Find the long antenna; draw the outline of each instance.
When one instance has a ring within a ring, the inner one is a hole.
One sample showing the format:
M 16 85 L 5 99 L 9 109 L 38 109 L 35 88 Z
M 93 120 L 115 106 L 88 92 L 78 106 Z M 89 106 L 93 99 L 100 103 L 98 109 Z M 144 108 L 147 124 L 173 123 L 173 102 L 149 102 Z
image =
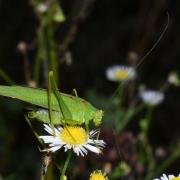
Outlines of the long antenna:
M 140 60 L 136 65 L 135 68 L 136 70 L 143 62 L 150 54 L 158 44 L 163 37 L 168 28 L 170 20 L 170 17 L 168 11 L 167 13 L 167 23 L 165 27 L 161 33 L 161 34 L 154 44 L 151 48 Z M 115 133 L 113 129 L 114 138 L 115 142 L 115 146 L 117 150 L 118 154 L 121 159 L 122 155 L 122 154 L 117 142 L 117 140 L 115 138 Z M 121 83 L 120 87 L 122 85 Z
M 170 20 L 170 17 L 168 12 L 166 13 L 167 15 L 167 23 L 160 36 L 151 48 L 142 58 L 136 65 L 135 68 L 137 69 L 143 62 L 150 54 L 158 44 L 163 37 L 168 28 Z

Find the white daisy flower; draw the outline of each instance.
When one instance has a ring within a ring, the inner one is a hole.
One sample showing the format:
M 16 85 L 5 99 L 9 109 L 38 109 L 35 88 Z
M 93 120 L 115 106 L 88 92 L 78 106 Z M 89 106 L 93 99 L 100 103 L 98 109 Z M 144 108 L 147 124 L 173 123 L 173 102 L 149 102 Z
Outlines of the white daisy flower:
M 156 180 L 180 180 L 180 173 L 179 176 L 175 177 L 174 175 L 168 175 L 168 176 L 164 174 L 159 178 L 153 179 Z
M 76 153 L 78 156 L 81 155 L 83 156 L 87 154 L 88 150 L 93 152 L 99 154 L 101 153 L 101 149 L 105 146 L 105 142 L 102 140 L 92 139 L 97 133 L 99 131 L 90 131 L 88 134 L 85 129 L 79 126 L 72 126 L 68 125 L 63 127 L 57 127 L 59 128 L 54 127 L 54 131 L 53 133 L 53 129 L 50 125 L 44 124 L 44 129 L 51 135 L 39 136 L 44 142 L 49 144 L 49 148 L 46 150 L 49 151 L 54 152 L 58 150 L 64 146 L 65 152 L 70 149 L 73 149 L 74 153 Z
M 136 72 L 134 68 L 129 66 L 121 65 L 114 65 L 110 67 L 106 70 L 106 76 L 108 80 L 113 81 L 122 81 L 132 79 L 134 79 L 136 75 Z
M 161 103 L 164 99 L 164 94 L 162 92 L 153 90 L 143 90 L 141 91 L 140 92 L 140 96 L 144 103 L 151 105 L 157 105 Z

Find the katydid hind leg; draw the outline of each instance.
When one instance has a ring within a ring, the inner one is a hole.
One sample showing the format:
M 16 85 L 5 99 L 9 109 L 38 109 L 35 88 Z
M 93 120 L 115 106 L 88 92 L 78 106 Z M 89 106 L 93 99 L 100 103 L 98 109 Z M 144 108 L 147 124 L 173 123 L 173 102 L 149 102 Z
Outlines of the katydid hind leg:
M 49 72 L 48 79 L 48 106 L 49 118 L 51 126 L 53 129 L 53 135 L 55 132 L 53 123 L 52 112 L 51 101 L 52 87 L 50 76 L 50 74 Z
M 68 119 L 72 119 L 71 113 L 69 109 L 65 103 L 64 102 L 59 91 L 58 90 L 56 83 L 53 76 L 53 72 L 52 71 L 49 73 L 49 77 L 51 82 L 53 92 L 55 96 L 56 97 L 59 104 L 59 108 L 61 113 L 62 113 L 62 117 L 61 121 L 62 124 L 66 129 L 69 134 L 74 141 L 76 141 L 72 134 L 69 131 L 64 122 L 63 120 L 62 122 L 62 119 L 63 119 L 64 120 Z
M 52 71 L 48 74 L 50 75 L 50 80 L 52 85 L 52 89 L 54 94 L 57 99 L 59 106 L 60 111 L 62 114 L 63 119 L 72 119 L 72 117 L 71 113 L 69 109 L 63 100 L 63 99 L 60 92 L 59 92 L 55 81 L 53 76 L 53 72 Z

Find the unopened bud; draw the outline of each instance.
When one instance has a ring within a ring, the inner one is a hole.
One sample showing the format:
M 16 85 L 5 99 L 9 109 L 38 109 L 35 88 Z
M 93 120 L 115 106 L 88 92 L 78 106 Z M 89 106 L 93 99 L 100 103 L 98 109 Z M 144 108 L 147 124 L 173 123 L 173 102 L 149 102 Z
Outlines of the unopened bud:
M 24 54 L 26 53 L 27 49 L 27 44 L 25 42 L 21 41 L 22 42 L 19 42 L 17 46 L 17 50 Z
M 178 76 L 176 72 L 171 72 L 168 77 L 168 82 L 171 84 L 176 85 L 174 86 L 179 86 L 180 84 Z
M 47 12 L 48 8 L 48 5 L 44 3 L 40 3 L 37 7 L 37 11 L 40 13 L 43 13 Z

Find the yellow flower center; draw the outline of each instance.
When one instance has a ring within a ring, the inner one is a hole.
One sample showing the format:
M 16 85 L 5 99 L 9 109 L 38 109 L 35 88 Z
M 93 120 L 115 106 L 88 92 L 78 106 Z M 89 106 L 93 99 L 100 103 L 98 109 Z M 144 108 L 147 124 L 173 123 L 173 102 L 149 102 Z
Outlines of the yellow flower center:
M 108 180 L 108 179 L 105 173 L 103 173 L 100 171 L 93 171 L 95 172 L 91 173 L 90 178 L 89 180 Z
M 129 74 L 128 71 L 124 70 L 119 70 L 115 72 L 115 78 L 117 78 L 119 80 L 123 80 L 127 78 Z
M 176 178 L 172 178 L 169 180 L 180 180 L 180 177 L 174 177 Z
M 66 126 L 61 130 L 60 135 L 60 139 L 64 142 L 71 145 L 76 145 L 85 144 L 87 141 L 88 136 L 86 132 L 82 127 L 74 126 Z

